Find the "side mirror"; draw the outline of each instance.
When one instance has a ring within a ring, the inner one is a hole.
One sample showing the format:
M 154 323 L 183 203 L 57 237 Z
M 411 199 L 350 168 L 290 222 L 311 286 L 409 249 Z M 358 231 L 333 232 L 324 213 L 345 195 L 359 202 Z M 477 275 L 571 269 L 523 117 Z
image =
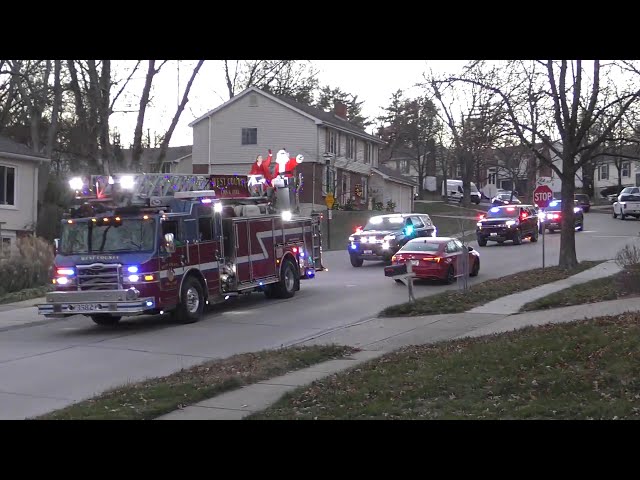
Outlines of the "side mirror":
M 469 246 L 468 249 L 468 251 L 473 251 L 474 250 L 473 247 Z
M 60 240 L 59 238 L 55 238 L 54 241 L 54 251 L 56 255 L 58 254 L 60 247 Z
M 168 233 L 164 235 L 164 242 L 165 250 L 169 253 L 174 253 L 176 250 L 174 235 L 173 233 Z

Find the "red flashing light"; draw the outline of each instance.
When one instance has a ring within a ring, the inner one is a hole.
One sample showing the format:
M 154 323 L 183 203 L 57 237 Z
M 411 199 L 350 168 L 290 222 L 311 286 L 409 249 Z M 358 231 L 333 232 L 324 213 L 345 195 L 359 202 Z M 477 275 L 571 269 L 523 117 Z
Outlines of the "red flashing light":
M 521 220 L 524 220 L 528 217 L 527 213 L 522 213 L 521 216 Z
M 298 251 L 297 247 L 293 247 L 292 250 L 293 253 L 297 253 Z
M 515 208 L 513 207 L 508 207 L 506 210 L 510 212 L 516 211 L 515 210 Z
M 361 234 L 363 231 L 362 226 L 358 226 L 357 228 L 356 226 L 355 233 L 357 234 Z
M 482 220 L 485 219 L 486 215 L 485 214 L 481 214 L 478 216 L 478 220 Z

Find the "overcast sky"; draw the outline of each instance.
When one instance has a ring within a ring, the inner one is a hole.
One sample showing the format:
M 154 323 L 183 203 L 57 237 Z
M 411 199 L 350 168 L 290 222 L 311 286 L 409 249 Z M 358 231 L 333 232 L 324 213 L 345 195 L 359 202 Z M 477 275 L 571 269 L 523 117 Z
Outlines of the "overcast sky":
M 416 96 L 421 92 L 412 86 L 423 79 L 423 73 L 431 69 L 437 73 L 453 73 L 459 71 L 468 61 L 380 60 L 323 60 L 311 62 L 319 72 L 318 77 L 321 86 L 327 85 L 357 96 L 359 101 L 363 101 L 363 115 L 377 118 L 382 112 L 382 108 L 388 105 L 392 93 L 399 89 L 403 89 L 408 97 Z M 155 132 L 161 136 L 168 129 L 196 61 L 168 61 L 154 80 L 151 105 L 146 112 L 144 129 L 145 137 L 149 128 L 152 138 Z M 193 84 L 188 104 L 171 139 L 170 146 L 192 145 L 192 131 L 188 125 L 191 121 L 228 100 L 228 95 L 224 77 L 223 62 L 218 59 L 205 62 Z M 137 116 L 139 96 L 143 86 L 148 63 L 144 60 L 114 107 L 115 111 L 110 120 L 112 128 L 120 132 L 122 145 L 126 147 L 132 142 Z M 127 78 L 136 61 L 114 61 L 114 72 L 117 79 Z M 116 85 L 114 93 L 120 89 Z

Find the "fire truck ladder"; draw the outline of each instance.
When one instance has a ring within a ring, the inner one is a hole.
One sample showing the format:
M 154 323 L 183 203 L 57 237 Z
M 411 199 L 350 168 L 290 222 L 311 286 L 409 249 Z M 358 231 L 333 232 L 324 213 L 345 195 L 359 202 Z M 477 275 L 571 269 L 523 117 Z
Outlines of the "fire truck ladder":
M 320 216 L 315 214 L 312 218 L 312 255 L 314 268 L 317 270 L 321 270 L 324 268 L 322 264 L 321 258 L 322 246 L 322 238 Z
M 172 195 L 176 192 L 182 192 L 202 190 L 208 190 L 209 177 L 205 175 L 148 173 L 146 174 L 135 174 L 131 175 L 135 182 L 133 190 L 133 194 L 141 198 L 149 198 L 153 196 L 163 197 Z

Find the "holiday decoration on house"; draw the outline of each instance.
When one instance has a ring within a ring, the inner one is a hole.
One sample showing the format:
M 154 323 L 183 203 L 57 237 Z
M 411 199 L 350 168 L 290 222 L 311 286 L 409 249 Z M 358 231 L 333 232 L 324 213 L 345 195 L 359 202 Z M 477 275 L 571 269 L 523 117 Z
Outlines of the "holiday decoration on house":
M 363 196 L 363 189 L 361 184 L 356 184 L 354 188 L 355 194 L 356 196 L 361 197 Z

